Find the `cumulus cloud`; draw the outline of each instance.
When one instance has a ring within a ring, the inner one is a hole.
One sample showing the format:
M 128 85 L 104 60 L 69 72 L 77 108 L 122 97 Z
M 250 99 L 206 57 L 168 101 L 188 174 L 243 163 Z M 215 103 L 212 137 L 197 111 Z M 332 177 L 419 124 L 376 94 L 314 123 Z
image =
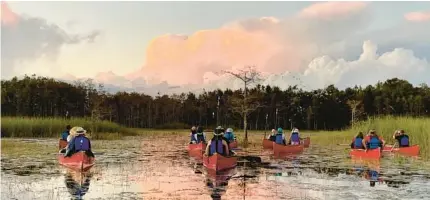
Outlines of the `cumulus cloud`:
M 413 12 L 405 14 L 404 16 L 406 20 L 413 21 L 421 22 L 422 21 L 430 21 L 430 11 L 419 11 L 417 12 Z
M 30 71 L 34 72 L 40 69 L 23 69 L 19 64 L 23 62 L 34 61 L 43 57 L 51 59 L 55 59 L 63 46 L 67 44 L 75 44 L 83 42 L 94 42 L 95 38 L 99 35 L 99 31 L 94 31 L 88 34 L 81 35 L 75 34 L 69 34 L 57 25 L 48 23 L 45 19 L 34 17 L 21 16 L 13 12 L 5 2 L 1 2 L 2 11 L 1 38 L 1 58 L 2 56 L 1 65 L 2 78 L 9 78 L 10 76 L 19 75 Z

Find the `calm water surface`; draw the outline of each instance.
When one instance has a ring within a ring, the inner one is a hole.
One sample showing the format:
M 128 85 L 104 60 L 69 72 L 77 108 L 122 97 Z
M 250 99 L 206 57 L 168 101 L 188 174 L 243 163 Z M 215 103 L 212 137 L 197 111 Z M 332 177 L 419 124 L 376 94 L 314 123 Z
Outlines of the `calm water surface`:
M 263 151 L 260 146 L 236 151 L 240 157 L 238 165 L 235 169 L 216 174 L 207 171 L 198 159 L 190 158 L 186 150 L 187 138 L 173 136 L 155 141 L 149 138 L 131 138 L 121 141 L 95 141 L 96 165 L 87 173 L 77 173 L 59 166 L 54 153 L 43 158 L 33 159 L 25 157 L 15 158 L 2 157 L 1 199 L 130 199 L 430 199 L 430 171 L 420 170 L 413 166 L 420 161 L 406 160 L 401 164 L 394 164 L 393 158 L 388 156 L 379 163 L 367 163 L 353 162 L 348 158 L 344 147 L 335 147 L 331 149 L 313 145 L 300 155 L 278 159 L 273 158 L 270 151 Z M 37 142 L 57 144 L 57 140 L 37 140 Z M 175 146 L 166 146 L 164 141 L 171 141 Z M 109 146 L 116 147 L 110 151 L 106 150 Z

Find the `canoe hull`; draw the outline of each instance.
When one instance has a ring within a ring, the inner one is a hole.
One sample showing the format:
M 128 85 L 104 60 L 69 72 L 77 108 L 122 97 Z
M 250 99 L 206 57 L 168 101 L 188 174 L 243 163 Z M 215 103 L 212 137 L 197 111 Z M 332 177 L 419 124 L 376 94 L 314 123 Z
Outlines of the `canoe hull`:
M 366 151 L 362 149 L 352 149 L 350 152 L 351 159 L 352 158 L 369 159 L 380 159 L 381 157 L 381 153 L 380 148 L 375 149 Z
M 272 149 L 273 147 L 273 141 L 267 139 L 263 139 L 263 143 L 262 141 L 263 147 L 265 149 Z
M 310 146 L 310 137 L 306 137 L 303 141 L 304 147 L 307 148 Z
M 236 140 L 234 141 L 229 144 L 229 148 L 231 149 L 239 147 L 238 146 L 238 144 Z
M 303 152 L 304 148 L 304 146 L 303 144 L 297 145 L 283 145 L 277 144 L 273 142 L 273 151 L 275 155 L 281 155 L 290 154 L 294 154 Z
M 59 150 L 60 150 L 66 147 L 68 143 L 67 141 L 60 139 L 59 140 Z
M 392 146 L 385 146 L 383 150 L 385 152 L 389 152 L 398 153 L 403 155 L 412 156 L 418 156 L 419 154 L 420 149 L 419 145 L 414 145 L 409 147 L 395 148 L 393 150 Z
M 203 157 L 203 154 L 205 150 L 206 146 L 206 144 L 204 143 L 200 143 L 198 144 L 189 144 L 188 147 L 188 151 L 189 155 L 194 157 L 201 158 Z
M 203 155 L 203 165 L 207 168 L 212 170 L 219 171 L 229 169 L 236 167 L 237 163 L 237 158 L 235 157 L 225 157 L 219 154 L 215 153 L 214 155 L 210 156 Z
M 87 156 L 85 152 L 81 151 L 76 153 L 75 153 L 70 157 L 66 157 L 62 154 L 58 155 L 58 159 L 60 164 L 71 169 L 78 171 L 85 171 L 91 168 L 95 163 L 95 159 L 96 158 Z

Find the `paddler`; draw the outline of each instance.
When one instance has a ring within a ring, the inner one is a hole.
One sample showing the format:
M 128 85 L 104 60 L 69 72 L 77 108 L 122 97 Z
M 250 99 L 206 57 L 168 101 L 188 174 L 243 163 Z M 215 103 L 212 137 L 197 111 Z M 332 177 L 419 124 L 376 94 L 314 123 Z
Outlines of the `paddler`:
M 191 138 L 190 144 L 195 144 L 197 143 L 197 139 L 196 134 L 197 134 L 196 127 L 194 126 L 192 126 L 190 134 L 190 140 Z
M 363 142 L 364 136 L 362 132 L 359 132 L 353 139 L 351 144 L 351 148 L 354 149 L 365 149 L 363 145 Z
M 266 138 L 271 141 L 275 141 L 276 137 L 276 132 L 278 132 L 274 129 L 271 130 L 271 135 L 270 133 L 268 137 Z
M 81 127 L 75 127 L 70 130 L 72 130 L 71 135 L 76 135 L 69 143 L 67 147 L 67 150 L 65 156 L 70 156 L 75 153 L 81 151 L 85 151 L 85 153 L 89 156 L 94 157 L 94 155 L 91 150 L 91 144 L 89 138 L 88 138 L 85 136 L 86 132 L 86 130 Z
M 202 126 L 198 126 L 197 129 L 196 138 L 196 142 L 199 143 L 201 142 L 206 143 L 206 135 L 203 130 L 203 127 Z
M 401 131 L 396 131 L 393 135 L 393 139 L 397 140 L 397 142 L 400 148 L 403 147 L 408 147 L 410 146 L 409 141 L 409 137 L 405 132 L 404 130 L 399 130 Z
M 385 142 L 381 137 L 377 135 L 375 130 L 370 130 L 368 134 L 364 139 L 362 143 L 364 147 L 366 150 L 371 149 L 381 148 L 381 152 L 383 148 L 384 145 L 385 147 Z
M 288 142 L 289 140 L 289 144 L 294 145 L 298 145 L 300 144 L 300 140 L 303 138 L 300 138 L 299 134 L 299 130 L 296 128 L 294 128 L 291 133 Z
M 278 128 L 277 131 L 275 139 L 275 143 L 277 144 L 286 145 L 285 139 L 285 135 L 283 134 L 283 130 L 282 128 Z
M 224 130 L 221 126 L 218 126 L 214 131 L 214 135 L 213 137 L 209 142 L 207 146 L 205 151 L 205 155 L 210 156 L 216 153 L 220 154 L 224 156 L 228 156 L 229 154 L 229 146 L 227 142 L 223 136 Z
M 235 141 L 236 140 L 236 136 L 234 135 L 233 130 L 232 128 L 227 128 L 226 132 L 224 134 L 224 138 L 230 143 Z
M 61 133 L 61 139 L 65 141 L 67 141 L 67 137 L 69 136 L 71 127 L 70 125 L 67 125 L 65 130 Z

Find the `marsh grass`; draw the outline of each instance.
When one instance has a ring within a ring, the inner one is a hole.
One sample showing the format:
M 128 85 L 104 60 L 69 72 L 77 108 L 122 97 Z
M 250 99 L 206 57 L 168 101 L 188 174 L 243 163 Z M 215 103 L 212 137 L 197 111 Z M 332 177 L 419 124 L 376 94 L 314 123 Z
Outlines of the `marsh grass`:
M 28 157 L 26 156 L 35 157 L 48 156 L 54 152 L 58 151 L 58 146 L 47 145 L 47 144 L 35 142 L 30 142 L 22 141 L 7 139 L 2 139 L 1 142 L 1 152 L 2 156 L 6 155 L 10 157 L 22 157 L 20 156 Z
M 2 137 L 60 137 L 61 131 L 62 133 L 67 125 L 76 126 L 80 126 L 87 130 L 92 139 L 120 139 L 122 136 L 137 135 L 136 129 L 129 129 L 112 122 L 106 121 L 93 121 L 89 119 L 81 118 L 73 118 L 69 119 L 59 118 L 40 118 L 18 117 L 1 117 L 1 131 Z

